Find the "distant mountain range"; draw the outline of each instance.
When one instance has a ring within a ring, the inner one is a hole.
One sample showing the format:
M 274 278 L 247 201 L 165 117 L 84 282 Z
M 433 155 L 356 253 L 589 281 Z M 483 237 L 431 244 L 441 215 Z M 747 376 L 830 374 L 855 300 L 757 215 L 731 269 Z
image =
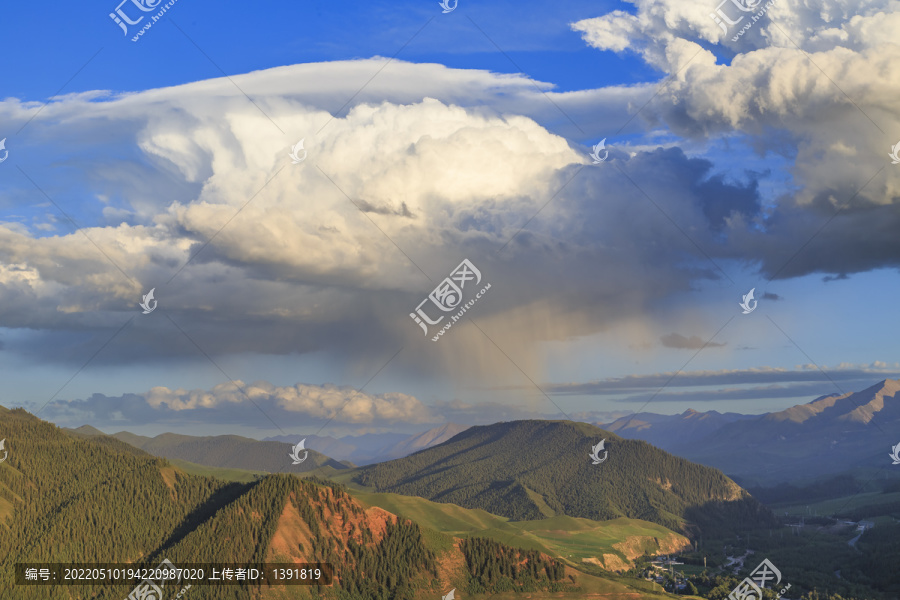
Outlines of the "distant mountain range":
M 443 443 L 403 458 L 358 469 L 352 481 L 377 491 L 402 494 L 484 510 L 516 520 L 531 520 L 560 515 L 600 520 L 628 517 L 654 522 L 676 531 L 710 533 L 730 528 L 769 526 L 773 521 L 771 514 L 742 488 L 715 469 L 692 463 L 640 441 L 627 440 L 588 424 L 569 421 L 546 421 L 527 420 L 472 427 Z M 593 446 L 604 439 L 607 459 L 596 465 L 588 456 Z
M 744 485 L 772 486 L 784 482 L 810 481 L 816 478 L 865 469 L 880 476 L 896 476 L 883 468 L 891 468 L 889 455 L 892 446 L 900 442 L 900 381 L 887 379 L 859 392 L 827 395 L 782 411 L 758 415 L 723 414 L 713 411 L 702 413 L 691 410 L 672 416 L 643 413 L 621 418 L 603 427 L 624 437 L 641 439 L 693 461 L 717 468 Z
M 275 441 L 296 444 L 299 439 L 306 438 L 306 446 L 338 460 L 344 460 L 359 464 L 368 464 L 373 456 L 379 456 L 382 449 L 410 438 L 409 434 L 395 433 L 384 433 L 382 434 L 369 434 L 358 436 L 346 436 L 339 438 L 330 436 L 308 435 L 299 435 L 291 436 L 283 435 L 267 437 L 263 441 Z
M 307 446 L 338 460 L 350 461 L 359 465 L 364 465 L 402 457 L 412 453 L 441 443 L 466 430 L 469 426 L 450 423 L 414 435 L 397 433 L 368 434 L 359 436 L 346 436 L 339 438 L 312 435 L 306 436 Z M 282 436 L 272 436 L 265 440 L 297 443 L 296 437 Z
M 627 438 L 644 440 L 659 448 L 676 453 L 684 447 L 688 447 L 697 440 L 702 439 L 726 424 L 758 418 L 754 415 L 744 415 L 736 413 L 720 413 L 716 411 L 699 412 L 691 409 L 679 415 L 663 415 L 652 413 L 638 413 L 620 418 L 608 424 L 598 423 L 598 426 Z
M 316 470 L 323 477 L 331 472 L 323 467 L 339 470 L 355 467 L 353 459 L 365 464 L 401 457 L 446 441 L 469 427 L 450 423 L 415 435 L 393 433 L 347 436 L 338 439 L 327 436 L 279 436 L 260 441 L 236 435 L 208 436 L 194 436 L 166 433 L 151 438 L 124 431 L 109 435 L 89 425 L 64 430 L 83 437 L 111 437 L 151 455 L 220 468 L 233 468 L 261 472 L 303 473 Z M 306 440 L 305 447 L 309 452 L 309 458 L 299 465 L 293 465 L 287 453 L 302 439 Z
M 191 436 L 169 433 L 162 434 L 152 438 L 125 432 L 120 432 L 109 436 L 89 425 L 74 429 L 66 429 L 72 434 L 99 439 L 110 437 L 154 456 L 181 460 L 212 467 L 241 469 L 274 473 L 303 473 L 317 470 L 324 474 L 329 473 L 328 469 L 341 470 L 353 467 L 352 463 L 340 462 L 312 449 L 307 444 L 308 458 L 298 465 L 294 465 L 289 455 L 293 445 L 275 441 L 261 441 L 234 435 L 210 436 Z

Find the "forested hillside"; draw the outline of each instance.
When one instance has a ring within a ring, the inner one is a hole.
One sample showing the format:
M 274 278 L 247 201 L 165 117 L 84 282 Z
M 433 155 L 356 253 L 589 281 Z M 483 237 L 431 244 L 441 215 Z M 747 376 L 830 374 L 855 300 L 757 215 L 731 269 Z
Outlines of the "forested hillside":
M 97 443 L 75 438 L 21 410 L 13 410 L 0 416 L 9 456 L 0 466 L 0 570 L 0 598 L 22 597 L 12 584 L 14 562 L 45 561 L 63 562 L 138 561 L 165 545 L 177 529 L 201 518 L 241 492 L 241 486 L 213 479 L 183 475 L 163 460 L 147 456 L 138 456 L 115 440 L 102 440 Z M 66 588 L 46 589 L 44 598 L 69 598 Z
M 382 492 L 412 495 L 484 510 L 516 520 L 531 520 L 559 514 L 601 520 L 625 517 L 651 521 L 677 531 L 695 534 L 700 527 L 709 535 L 734 529 L 772 525 L 772 514 L 720 471 L 678 458 L 641 441 L 627 440 L 587 424 L 564 421 L 518 421 L 470 428 L 447 442 L 404 458 L 361 468 L 354 481 Z M 606 438 L 607 460 L 595 466 L 588 456 L 593 445 Z
M 414 523 L 378 509 L 365 509 L 338 486 L 322 481 L 315 482 L 288 475 L 276 475 L 265 478 L 206 521 L 198 525 L 161 552 L 154 559 L 167 558 L 176 564 L 191 562 L 329 562 L 335 567 L 335 585 L 331 587 L 308 587 L 262 588 L 262 598 L 331 598 L 373 600 L 389 597 L 399 600 L 413 600 L 423 590 L 431 590 L 434 596 L 439 589 L 435 555 L 426 547 L 419 527 Z M 259 591 L 256 587 L 207 586 L 192 588 L 191 598 L 215 600 L 250 597 Z
M 549 558 L 536 551 L 524 551 L 509 547 L 490 539 L 476 537 L 463 540 L 459 545 L 464 554 L 469 572 L 467 592 L 471 594 L 494 593 L 514 591 L 525 592 L 533 592 L 539 590 L 554 591 L 563 591 L 572 588 L 571 582 L 565 582 L 565 567 L 561 561 Z

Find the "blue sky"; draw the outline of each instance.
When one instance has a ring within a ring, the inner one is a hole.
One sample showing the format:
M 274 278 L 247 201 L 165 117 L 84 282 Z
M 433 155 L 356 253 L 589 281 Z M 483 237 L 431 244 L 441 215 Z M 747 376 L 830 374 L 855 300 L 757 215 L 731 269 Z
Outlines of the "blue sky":
M 569 28 L 570 22 L 630 6 L 620 2 L 520 2 L 462 3 L 457 10 L 444 16 L 436 2 L 353 3 L 349 6 L 321 1 L 294 3 L 229 4 L 197 1 L 175 3 L 160 26 L 137 43 L 122 44 L 126 37 L 107 15 L 118 3 L 77 11 L 60 4 L 6 6 L 1 31 L 8 48 L 15 49 L 16 59 L 3 65 L 4 95 L 39 101 L 50 97 L 83 68 L 63 90 L 63 94 L 100 89 L 135 91 L 180 84 L 220 76 L 300 63 L 389 56 L 416 62 L 435 62 L 457 68 L 486 69 L 502 73 L 524 72 L 540 81 L 550 82 L 567 91 L 620 83 L 654 82 L 657 74 L 635 57 L 611 54 L 602 59 Z
M 875 46 L 895 43 L 875 4 L 856 15 L 874 28 L 865 40 L 847 26 L 853 14 L 831 18 L 782 5 L 746 37 L 731 43 L 708 18 L 709 7 L 672 1 L 466 3 L 443 15 L 437 2 L 256 4 L 248 6 L 180 0 L 135 43 L 108 16 L 117 3 L 73 11 L 70 6 L 20 4 L 6 8 L 0 34 L 14 57 L 0 66 L 0 131 L 12 159 L 0 164 L 0 299 L 0 374 L 6 383 L 2 404 L 38 410 L 54 397 L 44 416 L 65 424 L 155 433 L 184 426 L 209 433 L 278 434 L 267 421 L 249 425 L 249 394 L 296 429 L 310 433 L 333 417 L 335 431 L 416 430 L 444 422 L 568 414 L 590 419 L 640 409 L 669 413 L 692 409 L 759 413 L 782 408 L 842 389 L 850 392 L 899 373 L 894 330 L 900 251 L 895 242 L 897 174 L 886 153 L 900 136 L 897 115 L 879 102 L 900 80 Z M 471 310 L 474 323 L 450 330 L 437 343 L 422 337 L 407 315 L 465 257 L 477 264 L 494 288 Z M 661 392 L 583 393 L 594 382 L 678 372 L 696 375 L 695 397 Z M 809 35 L 800 42 L 815 60 L 802 60 L 777 31 L 828 31 L 846 28 L 847 41 Z M 163 311 L 143 316 L 134 304 L 152 287 Z M 302 137 L 311 158 L 293 169 L 286 151 Z M 736 304 L 753 287 L 760 309 L 744 316 Z M 589 150 L 605 137 L 610 161 L 592 165 Z M 734 384 L 701 383 L 701 374 L 734 372 Z M 770 384 L 741 378 L 752 369 L 772 372 Z M 857 75 L 835 84 L 836 73 L 852 64 Z M 797 371 L 796 382 L 782 382 L 780 370 Z M 559 391 L 548 400 L 533 384 Z M 582 385 L 582 393 L 563 393 L 567 384 Z M 873 90 L 867 68 L 881 78 Z M 257 397 L 243 388 L 258 380 Z M 336 410 L 345 399 L 355 412 Z

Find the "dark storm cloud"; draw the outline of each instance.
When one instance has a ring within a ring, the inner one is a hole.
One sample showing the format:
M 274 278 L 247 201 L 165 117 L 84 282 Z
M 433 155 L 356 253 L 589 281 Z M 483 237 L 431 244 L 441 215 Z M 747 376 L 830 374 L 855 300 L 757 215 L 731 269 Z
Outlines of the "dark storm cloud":
M 844 279 L 850 275 L 882 268 L 900 268 L 900 204 L 895 202 L 877 204 L 864 193 L 851 200 L 852 191 L 836 190 L 827 197 L 838 199 L 838 207 L 823 198 L 809 206 L 797 206 L 791 198 L 784 198 L 772 214 L 760 223 L 762 231 L 744 230 L 730 232 L 730 242 L 724 253 L 729 256 L 759 263 L 761 274 L 772 279 L 786 279 L 821 273 L 826 281 Z

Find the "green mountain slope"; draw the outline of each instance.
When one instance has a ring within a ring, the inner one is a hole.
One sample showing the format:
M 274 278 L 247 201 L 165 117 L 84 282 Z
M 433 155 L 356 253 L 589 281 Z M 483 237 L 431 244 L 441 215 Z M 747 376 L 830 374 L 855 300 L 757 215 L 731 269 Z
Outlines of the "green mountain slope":
M 696 534 L 695 526 L 707 533 L 772 523 L 772 515 L 746 492 L 720 472 L 668 454 L 641 441 L 627 440 L 588 424 L 565 421 L 518 421 L 470 428 L 445 443 L 401 459 L 361 468 L 353 481 L 378 491 L 403 494 L 485 510 L 517 520 L 536 520 L 546 516 L 548 509 L 554 514 L 602 520 L 624 517 L 654 522 L 673 530 Z M 595 466 L 588 455 L 593 445 L 605 438 L 609 459 Z M 537 493 L 543 503 L 534 500 Z
M 477 509 L 468 509 L 453 504 L 439 503 L 413 496 L 385 493 L 372 493 L 350 490 L 350 494 L 367 506 L 376 506 L 411 519 L 423 527 L 456 537 L 484 537 L 522 548 L 540 551 L 575 565 L 585 563 L 598 564 L 609 570 L 623 570 L 632 566 L 632 561 L 646 552 L 652 555 L 676 553 L 690 545 L 688 539 L 657 524 L 638 520 L 622 518 L 601 522 L 575 517 L 559 516 L 533 521 L 514 521 Z

